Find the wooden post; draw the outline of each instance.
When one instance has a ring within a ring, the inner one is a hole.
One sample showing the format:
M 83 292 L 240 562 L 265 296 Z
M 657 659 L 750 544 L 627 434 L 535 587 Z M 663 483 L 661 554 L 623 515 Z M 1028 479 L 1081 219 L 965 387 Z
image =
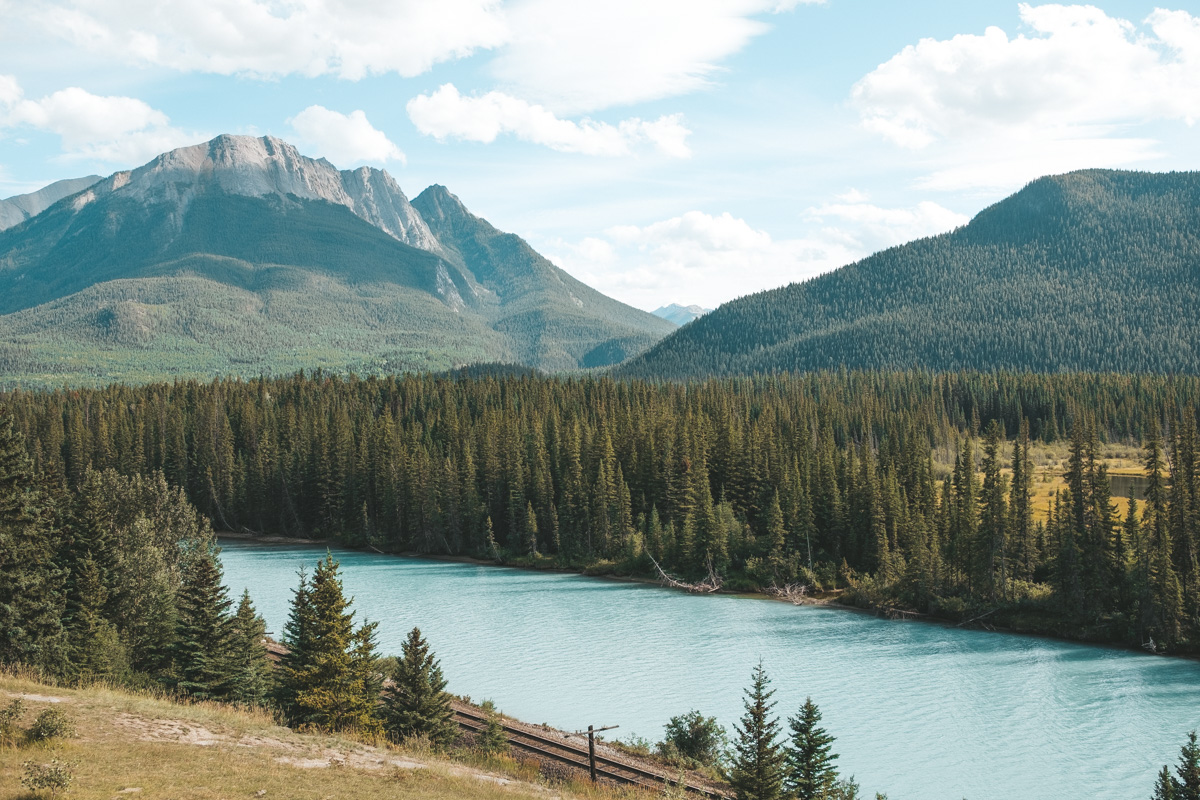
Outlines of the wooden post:
M 591 781 L 594 783 L 597 781 L 594 730 L 593 726 L 589 724 L 588 728 L 589 750 L 590 774 Z
M 589 725 L 586 732 L 588 736 L 589 754 L 589 767 L 590 777 L 593 783 L 597 781 L 596 751 L 595 748 L 595 734 L 602 731 L 615 729 L 619 727 L 615 725 L 596 728 L 592 725 Z M 574 735 L 582 735 L 585 731 L 576 731 Z

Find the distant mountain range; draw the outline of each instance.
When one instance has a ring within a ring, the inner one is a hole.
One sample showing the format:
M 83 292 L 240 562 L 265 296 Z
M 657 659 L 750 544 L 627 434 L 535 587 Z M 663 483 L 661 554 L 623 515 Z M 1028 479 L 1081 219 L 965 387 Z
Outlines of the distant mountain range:
M 809 281 L 740 298 L 691 323 L 617 369 L 617 375 L 675 379 L 782 371 L 851 368 L 958 370 L 1173 372 L 1200 373 L 1200 173 L 1148 173 L 1090 170 L 1039 179 L 1012 196 L 982 211 L 968 225 L 949 233 L 895 247 Z
M 51 184 L 35 192 L 0 200 L 0 231 L 14 226 L 40 213 L 63 198 L 77 193 L 101 180 L 100 176 L 95 175 L 82 178 L 62 180 Z
M 697 305 L 684 306 L 672 303 L 666 306 L 661 307 L 652 312 L 656 316 L 674 323 L 675 325 L 682 326 L 712 311 Z
M 270 137 L 221 136 L 207 143 L 166 153 L 140 168 L 103 178 L 61 182 L 34 194 L 4 201 L 3 214 L 16 221 L 0 233 L 0 382 L 36 385 L 230 374 L 253 375 L 319 367 L 367 372 L 451 368 L 476 362 L 515 362 L 546 371 L 611 366 L 644 349 L 675 328 L 671 323 L 606 297 L 558 269 L 515 235 L 503 233 L 472 213 L 443 186 L 430 186 L 411 203 L 390 175 L 368 167 L 342 172 L 326 161 L 307 158 L 286 142 Z

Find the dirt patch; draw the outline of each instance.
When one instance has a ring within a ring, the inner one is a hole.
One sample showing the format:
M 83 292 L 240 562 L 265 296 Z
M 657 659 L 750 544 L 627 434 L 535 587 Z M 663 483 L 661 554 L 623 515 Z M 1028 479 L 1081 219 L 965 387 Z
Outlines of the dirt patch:
M 202 726 L 175 720 L 147 719 L 126 713 L 119 713 L 113 720 L 113 726 L 131 733 L 138 739 L 143 741 L 174 742 L 198 746 L 211 746 L 229 742 L 229 738 L 212 732 Z
M 22 699 L 29 702 L 48 703 L 67 703 L 71 702 L 71 698 L 36 694 L 9 693 L 5 692 L 8 696 Z
M 300 769 L 351 769 L 369 771 L 426 769 L 430 765 L 411 759 L 397 756 L 383 749 L 347 743 L 346 748 L 305 745 L 270 736 L 248 734 L 238 737 L 214 731 L 196 723 L 179 720 L 146 718 L 122 711 L 111 718 L 113 728 L 123 734 L 142 741 L 167 742 L 204 747 L 222 746 L 283 751 L 273 761 Z M 459 765 L 445 765 L 445 772 L 455 775 L 504 786 L 515 782 L 507 778 Z M 139 790 L 129 788 L 125 793 L 132 794 Z

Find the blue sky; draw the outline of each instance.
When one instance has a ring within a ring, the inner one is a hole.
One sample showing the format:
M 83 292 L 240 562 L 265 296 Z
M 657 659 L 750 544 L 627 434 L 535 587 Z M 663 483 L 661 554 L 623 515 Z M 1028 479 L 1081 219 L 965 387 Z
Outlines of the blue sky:
M 162 151 L 226 133 L 272 134 L 345 168 L 365 163 L 388 169 L 412 197 L 432 182 L 447 185 L 476 213 L 519 235 L 579 278 L 626 302 L 648 309 L 670 302 L 717 304 L 741 294 L 804 279 L 890 245 L 952 228 L 1039 175 L 1092 166 L 1160 170 L 1200 168 L 1200 8 L 1130 2 L 1072 5 L 1002 2 L 886 2 L 879 0 L 407 0 L 400 2 L 350 0 L 0 0 L 0 197 L 30 191 L 57 179 L 135 167 Z

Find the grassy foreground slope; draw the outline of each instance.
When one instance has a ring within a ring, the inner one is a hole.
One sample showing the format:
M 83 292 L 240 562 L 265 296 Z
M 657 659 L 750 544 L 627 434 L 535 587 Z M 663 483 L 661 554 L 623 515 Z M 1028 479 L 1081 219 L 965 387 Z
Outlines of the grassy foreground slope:
M 23 762 L 47 762 L 53 757 L 74 764 L 74 783 L 68 795 L 79 800 L 108 800 L 113 797 L 210 799 L 245 797 L 284 798 L 288 800 L 403 798 L 427 800 L 547 798 L 549 787 L 537 783 L 537 770 L 498 762 L 499 772 L 390 747 L 375 747 L 338 737 L 297 733 L 275 724 L 269 714 L 210 704 L 184 705 L 107 688 L 64 689 L 9 675 L 0 675 L 0 705 L 6 706 L 15 696 L 24 699 L 28 719 L 46 707 L 62 708 L 74 721 L 79 735 L 44 746 L 0 747 L 0 800 L 33 797 L 20 789 Z M 613 797 L 615 793 L 590 787 L 554 785 L 552 795 L 560 797 Z
M 888 369 L 1140 372 L 1200 374 L 1200 325 L 1196 325 L 1196 308 L 1200 306 L 1200 173 L 1147 173 L 1092 170 L 1038 179 L 1011 197 L 983 211 L 959 230 L 890 249 L 809 281 L 740 298 L 689 324 L 616 371 L 623 376 L 676 379 L 791 370 L 884 368 Z

